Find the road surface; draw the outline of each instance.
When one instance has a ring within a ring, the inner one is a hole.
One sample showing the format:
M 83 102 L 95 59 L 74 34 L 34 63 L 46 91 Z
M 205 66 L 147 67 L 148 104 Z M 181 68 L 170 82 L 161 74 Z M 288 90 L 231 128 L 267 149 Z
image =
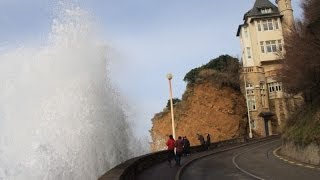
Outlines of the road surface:
M 196 160 L 180 169 L 180 173 L 179 180 L 210 180 L 214 179 L 221 180 L 219 179 L 242 180 L 258 179 L 273 180 L 320 180 L 320 170 L 303 167 L 291 164 L 280 159 L 273 155 L 273 151 L 280 146 L 281 142 L 279 138 L 257 143 L 227 151 L 214 154 Z

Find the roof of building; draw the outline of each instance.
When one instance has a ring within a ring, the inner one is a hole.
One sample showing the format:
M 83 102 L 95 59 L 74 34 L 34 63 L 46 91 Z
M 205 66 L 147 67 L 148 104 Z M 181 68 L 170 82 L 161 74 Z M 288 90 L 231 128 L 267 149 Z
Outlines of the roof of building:
M 239 36 L 242 25 L 243 26 L 247 24 L 246 22 L 248 18 L 249 17 L 251 17 L 253 19 L 257 19 L 269 17 L 281 17 L 280 13 L 277 6 L 276 6 L 268 0 L 256 0 L 254 5 L 252 9 L 245 13 L 243 19 L 245 22 L 244 24 L 239 25 L 237 32 L 237 36 Z M 262 13 L 260 9 L 271 8 L 272 11 L 269 13 Z
M 252 9 L 247 12 L 244 16 L 244 20 L 248 17 L 257 16 L 276 15 L 280 15 L 278 8 L 272 3 L 268 0 L 256 0 L 256 1 Z M 272 10 L 272 12 L 271 13 L 263 14 L 260 10 L 264 8 L 271 8 Z
M 260 112 L 258 116 L 263 117 L 270 117 L 275 115 L 275 114 L 269 111 L 265 111 L 267 112 Z

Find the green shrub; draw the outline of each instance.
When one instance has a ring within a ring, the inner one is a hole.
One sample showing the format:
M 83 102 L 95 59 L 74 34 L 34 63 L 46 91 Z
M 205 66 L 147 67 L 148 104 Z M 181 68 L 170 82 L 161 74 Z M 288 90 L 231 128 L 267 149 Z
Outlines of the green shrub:
M 210 78 L 217 83 L 221 85 L 227 85 L 232 87 L 237 90 L 239 90 L 239 67 L 240 69 L 239 60 L 236 58 L 232 57 L 228 55 L 222 55 L 217 58 L 211 60 L 206 64 L 191 70 L 185 75 L 184 79 L 188 84 L 192 84 L 196 82 L 197 80 L 206 78 Z M 203 74 L 207 74 L 207 76 L 203 76 Z M 207 73 L 210 72 L 212 73 Z
M 173 98 L 172 101 L 173 101 L 173 105 L 175 105 L 180 102 L 182 101 L 178 98 Z M 167 103 L 166 107 L 169 108 L 170 108 L 170 98 L 167 102 Z

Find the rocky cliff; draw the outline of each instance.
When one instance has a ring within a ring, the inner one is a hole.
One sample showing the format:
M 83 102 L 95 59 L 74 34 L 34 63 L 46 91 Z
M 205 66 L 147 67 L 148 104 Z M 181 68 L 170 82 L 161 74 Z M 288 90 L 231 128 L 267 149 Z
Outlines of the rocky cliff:
M 194 83 L 189 83 L 183 96 L 181 102 L 176 103 L 174 106 L 176 132 L 176 136 L 187 136 L 190 141 L 191 145 L 198 145 L 197 134 L 202 134 L 205 138 L 208 133 L 210 133 L 212 142 L 238 137 L 246 133 L 247 116 L 245 99 L 241 92 L 229 86 L 225 86 L 217 83 L 212 80 L 215 73 L 211 73 L 207 78 L 199 80 Z M 152 142 L 151 147 L 153 151 L 161 150 L 166 148 L 166 142 L 169 134 L 172 134 L 170 108 L 166 108 L 161 112 L 156 114 L 152 120 L 153 125 L 151 131 Z

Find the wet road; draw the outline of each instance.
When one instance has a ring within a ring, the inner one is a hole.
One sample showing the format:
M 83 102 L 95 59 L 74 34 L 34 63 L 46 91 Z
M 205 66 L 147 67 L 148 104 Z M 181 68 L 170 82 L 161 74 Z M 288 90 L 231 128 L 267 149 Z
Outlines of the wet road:
M 273 151 L 282 144 L 279 139 L 275 139 L 253 144 L 228 151 L 217 153 L 203 158 L 197 159 L 180 170 L 180 180 L 210 180 L 214 179 L 247 180 L 254 179 L 267 180 L 271 179 L 278 180 L 320 180 L 320 170 L 293 165 L 283 161 L 273 155 Z

